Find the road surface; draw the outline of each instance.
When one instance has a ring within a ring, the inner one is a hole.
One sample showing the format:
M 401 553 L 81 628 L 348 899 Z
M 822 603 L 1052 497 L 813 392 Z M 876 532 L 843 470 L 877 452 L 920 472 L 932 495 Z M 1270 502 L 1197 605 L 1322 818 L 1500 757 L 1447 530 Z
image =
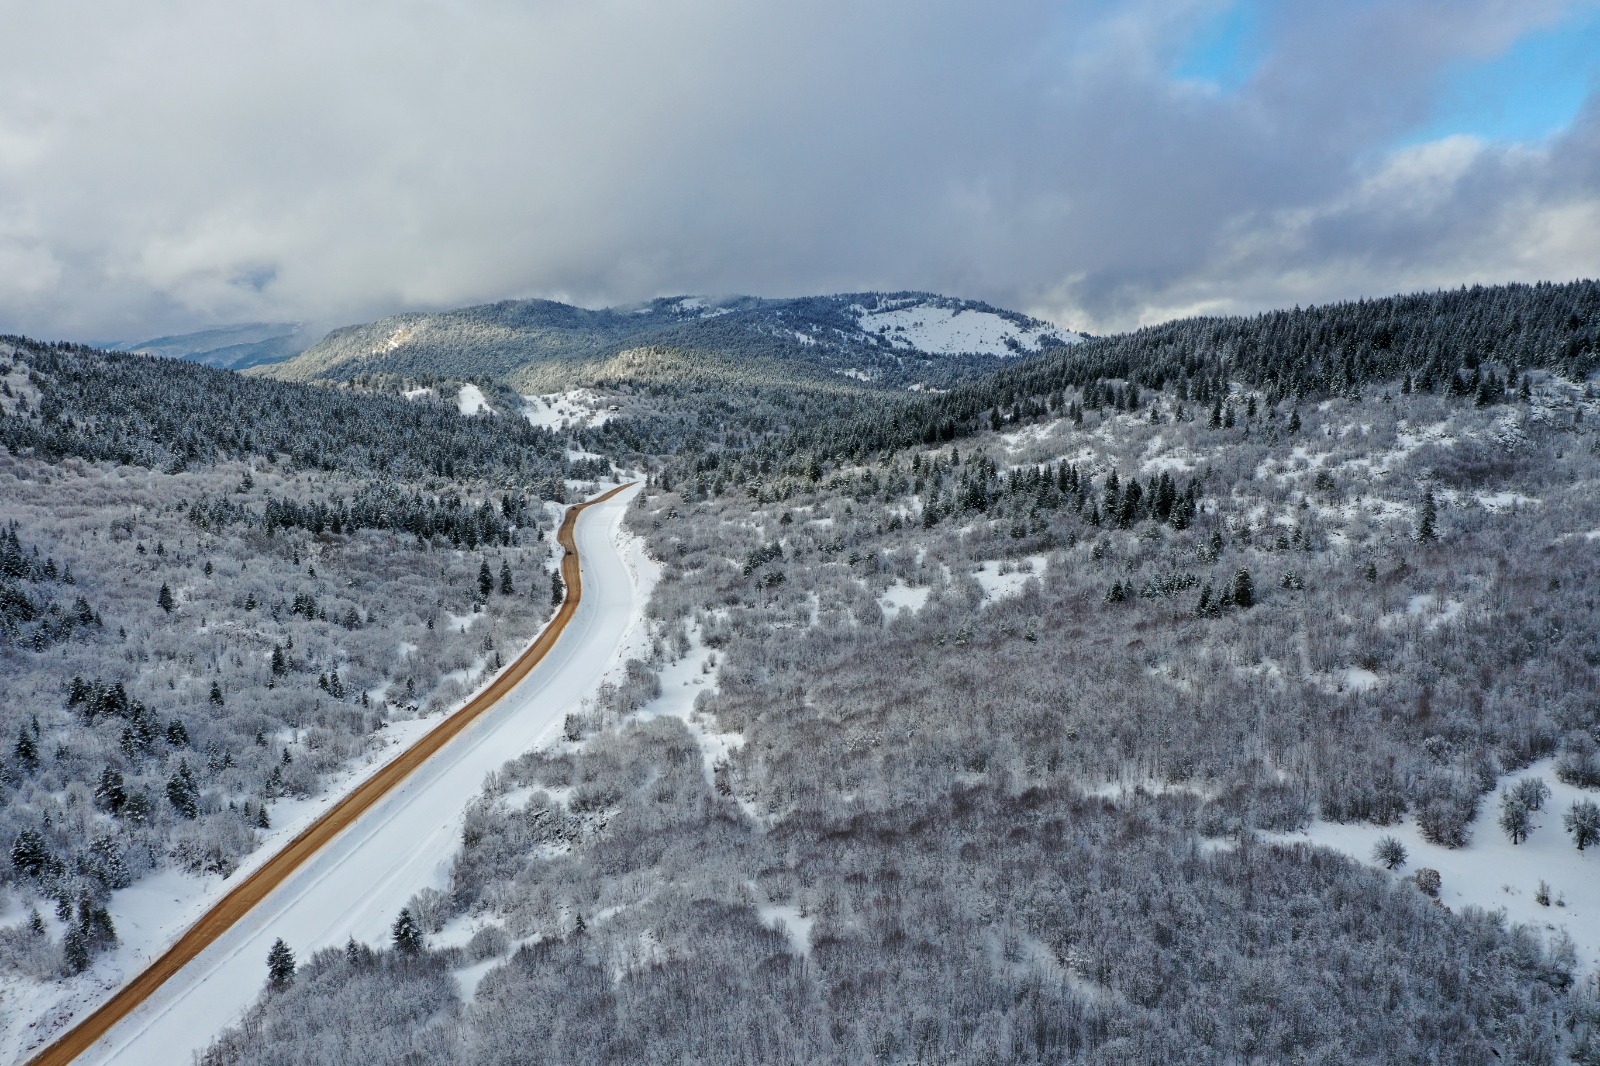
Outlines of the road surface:
M 394 917 L 416 891 L 445 886 L 467 804 L 480 792 L 485 775 L 511 758 L 557 736 L 566 714 L 579 706 L 620 644 L 637 609 L 633 583 L 613 539 L 633 489 L 627 486 L 592 501 L 580 515 L 570 512 L 560 532 L 568 600 L 537 641 L 478 696 L 357 788 L 224 897 L 168 950 L 110 1000 L 30 1061 L 34 1066 L 105 1063 L 127 1066 L 173 1066 L 187 1062 L 254 1001 L 264 987 L 267 949 L 281 936 L 302 959 L 323 947 L 341 945 L 349 938 L 385 945 Z

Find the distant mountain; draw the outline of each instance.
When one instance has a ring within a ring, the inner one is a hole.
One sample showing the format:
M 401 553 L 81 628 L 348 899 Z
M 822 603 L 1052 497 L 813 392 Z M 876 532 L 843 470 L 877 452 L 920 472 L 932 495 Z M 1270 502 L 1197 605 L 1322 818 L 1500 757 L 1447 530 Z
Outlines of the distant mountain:
M 161 337 L 145 341 L 110 345 L 112 349 L 177 358 L 225 369 L 239 370 L 284 361 L 299 354 L 311 346 L 316 337 L 298 323 L 248 323 L 224 326 L 192 333 Z
M 614 374 L 618 355 L 647 349 L 714 374 L 719 366 L 731 375 L 758 362 L 809 383 L 845 379 L 885 387 L 944 386 L 993 370 L 998 360 L 1070 344 L 1081 338 L 1040 320 L 982 303 L 922 293 L 864 293 L 780 300 L 749 297 L 672 297 L 628 307 L 591 310 L 545 300 L 516 300 L 438 313 L 402 314 L 373 323 L 335 330 L 304 353 L 260 372 L 288 380 L 346 381 L 393 377 L 490 378 L 524 392 L 545 392 L 589 384 L 596 375 Z

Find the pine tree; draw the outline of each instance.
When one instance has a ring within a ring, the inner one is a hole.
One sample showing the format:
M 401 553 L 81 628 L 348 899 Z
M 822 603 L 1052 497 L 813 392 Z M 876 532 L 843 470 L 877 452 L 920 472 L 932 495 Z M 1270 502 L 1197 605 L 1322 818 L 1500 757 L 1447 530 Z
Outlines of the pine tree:
M 62 957 L 64 967 L 69 974 L 78 974 L 89 968 L 91 958 L 87 936 L 81 928 L 75 924 L 67 931 L 62 943 Z
M 170 614 L 174 609 L 174 602 L 173 595 L 168 584 L 163 583 L 158 593 L 157 604 L 163 611 Z
M 565 594 L 564 584 L 559 571 L 552 573 L 551 582 L 551 601 L 552 605 L 559 606 L 563 601 Z
M 511 595 L 515 593 L 512 571 L 507 562 L 503 561 L 500 572 L 499 589 L 500 593 L 504 595 Z
M 173 807 L 182 817 L 192 820 L 198 816 L 198 803 L 199 791 L 191 770 L 184 759 L 167 783 L 166 792 Z
M 267 954 L 268 978 L 269 987 L 276 991 L 287 989 L 293 982 L 296 971 L 296 962 L 294 954 L 282 938 L 277 938 Z
M 114 814 L 119 813 L 127 802 L 127 797 L 123 775 L 113 767 L 107 766 L 103 770 L 94 794 L 96 803 L 104 809 Z
M 1235 605 L 1241 608 L 1250 608 L 1254 601 L 1253 582 L 1248 570 L 1241 568 L 1235 576 L 1232 586 L 1232 599 Z
M 1419 521 L 1416 534 L 1416 539 L 1421 542 L 1431 542 L 1437 539 L 1436 523 L 1437 519 L 1437 508 L 1434 494 L 1431 487 L 1426 490 L 1420 512 Z
M 219 707 L 224 705 L 224 697 L 218 681 L 214 681 L 211 687 L 209 698 L 211 704 Z
M 408 908 L 403 907 L 392 928 L 392 937 L 395 948 L 403 955 L 414 956 L 420 953 L 423 945 L 422 931 Z
M 283 647 L 279 645 L 275 645 L 271 657 L 271 671 L 274 675 L 281 676 L 287 673 L 287 661 Z
M 18 764 L 24 772 L 32 772 L 40 766 L 37 743 L 27 730 L 24 728 L 19 731 L 19 737 L 13 751 Z
M 42 833 L 35 829 L 23 829 L 15 839 L 11 849 L 10 858 L 14 869 L 26 875 L 37 876 L 50 859 L 48 848 Z
M 493 593 L 495 586 L 489 565 L 487 560 L 482 560 L 478 576 L 478 585 L 481 596 L 486 600 Z

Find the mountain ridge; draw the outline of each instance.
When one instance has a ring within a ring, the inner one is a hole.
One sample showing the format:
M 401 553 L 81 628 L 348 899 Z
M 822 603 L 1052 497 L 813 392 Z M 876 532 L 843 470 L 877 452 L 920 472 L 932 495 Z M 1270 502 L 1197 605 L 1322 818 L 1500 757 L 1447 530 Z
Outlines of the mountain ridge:
M 488 377 L 521 390 L 589 384 L 584 375 L 626 351 L 656 348 L 692 353 L 704 361 L 766 357 L 883 387 L 944 386 L 993 369 L 1001 359 L 1074 343 L 1081 336 L 1032 317 L 975 301 L 915 292 L 842 294 L 795 298 L 672 296 L 614 308 L 589 309 L 544 299 L 508 300 L 439 312 L 409 312 L 335 330 L 297 357 L 255 372 L 286 380 L 337 382 L 396 376 Z

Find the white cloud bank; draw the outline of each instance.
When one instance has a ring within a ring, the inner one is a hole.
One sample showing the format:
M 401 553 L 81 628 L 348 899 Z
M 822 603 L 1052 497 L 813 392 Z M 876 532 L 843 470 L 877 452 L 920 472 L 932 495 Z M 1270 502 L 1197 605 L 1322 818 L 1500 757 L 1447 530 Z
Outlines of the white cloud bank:
M 1570 128 L 1541 146 L 1493 145 L 1464 138 L 1394 150 L 1424 119 L 1448 63 L 1501 51 L 1525 32 L 1558 23 L 1573 3 L 1479 0 L 1289 5 L 1267 19 L 1268 55 L 1247 82 L 1229 93 L 1167 75 L 1187 35 L 1220 4 L 1205 1 L 954 3 L 576 0 L 429 0 L 331 5 L 300 0 L 0 3 L 11 49 L 0 69 L 0 328 L 42 335 L 132 339 L 215 322 L 258 320 L 358 321 L 396 310 L 536 294 L 595 304 L 698 291 L 783 295 L 871 288 L 921 288 L 972 296 L 1102 332 L 1193 310 L 1233 311 L 1464 282 L 1600 275 L 1600 108 L 1594 99 Z

